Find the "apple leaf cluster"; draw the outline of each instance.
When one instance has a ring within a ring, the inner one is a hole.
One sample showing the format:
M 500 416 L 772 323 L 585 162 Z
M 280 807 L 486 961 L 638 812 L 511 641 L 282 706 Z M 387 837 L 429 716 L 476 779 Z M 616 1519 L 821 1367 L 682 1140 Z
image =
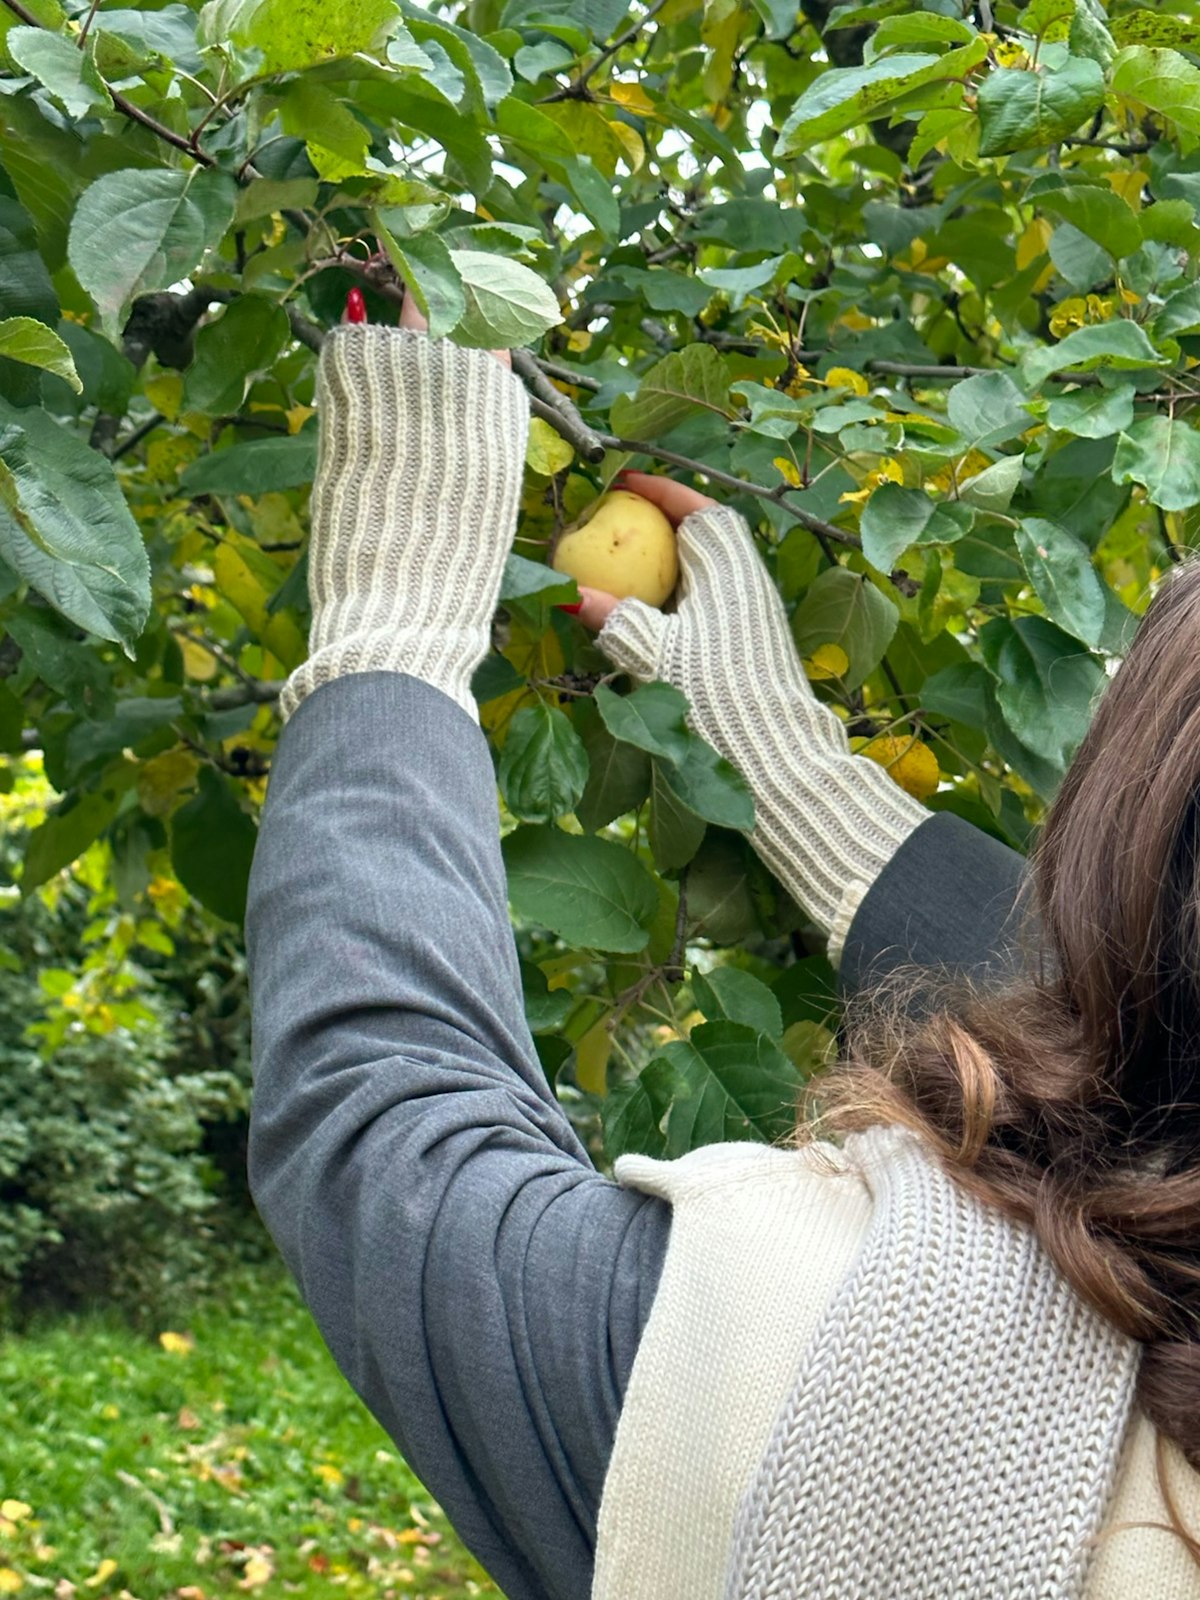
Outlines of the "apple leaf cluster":
M 410 0 L 172 0 L 133 7 L 79 0 L 0 0 L 0 782 L 40 766 L 58 798 L 26 838 L 16 884 L 27 896 L 82 868 L 110 885 L 108 917 L 151 933 L 168 891 L 236 926 L 274 743 L 280 682 L 305 657 L 307 500 L 315 462 L 314 370 L 320 342 L 357 286 L 373 320 L 394 321 L 407 288 L 440 338 L 514 349 L 535 406 L 519 531 L 490 655 L 474 683 L 496 762 L 529 1015 L 548 1073 L 609 1149 L 676 1154 L 712 1138 L 775 1138 L 832 1043 L 831 975 L 816 932 L 748 846 L 754 804 L 737 774 L 689 730 L 681 694 L 617 678 L 563 603 L 575 587 L 545 565 L 549 542 L 630 464 L 676 472 L 737 507 L 756 530 L 814 686 L 871 754 L 922 746 L 939 785 L 928 800 L 1025 849 L 1160 575 L 1200 540 L 1200 280 L 1200 7 L 1195 0 L 979 0 L 658 0 L 481 0 L 425 7 Z

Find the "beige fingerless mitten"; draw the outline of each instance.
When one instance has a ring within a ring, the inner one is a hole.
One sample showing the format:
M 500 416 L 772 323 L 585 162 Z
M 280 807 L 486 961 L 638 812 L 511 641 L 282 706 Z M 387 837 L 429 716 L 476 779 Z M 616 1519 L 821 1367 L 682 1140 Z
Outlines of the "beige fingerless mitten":
M 411 674 L 441 688 L 478 722 L 470 679 L 489 649 L 490 627 L 517 518 L 529 427 L 529 398 L 523 383 L 491 353 L 389 325 L 344 324 L 329 334 L 322 348 L 317 378 L 318 454 L 312 493 L 308 584 L 312 608 L 309 659 L 288 678 L 279 701 L 285 721 L 317 686 L 349 673 L 384 669 Z
M 814 697 L 793 642 L 783 604 L 756 550 L 745 518 L 720 504 L 688 515 L 677 529 L 681 574 L 676 611 L 668 616 L 635 600 L 624 600 L 612 613 L 597 641 L 613 663 L 640 680 L 664 679 L 688 696 L 692 728 L 738 768 L 752 790 L 757 814 L 751 844 L 785 887 L 828 934 L 830 959 L 837 964 L 852 919 L 868 888 L 909 833 L 930 815 L 877 764 L 852 754 L 840 719 Z

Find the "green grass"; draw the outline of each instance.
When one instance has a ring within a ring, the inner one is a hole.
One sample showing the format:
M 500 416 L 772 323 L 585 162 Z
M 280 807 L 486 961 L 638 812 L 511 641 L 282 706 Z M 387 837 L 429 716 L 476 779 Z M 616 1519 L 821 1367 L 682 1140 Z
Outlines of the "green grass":
M 167 1342 L 134 1333 L 117 1319 L 97 1314 L 56 1319 L 4 1339 L 0 1354 L 0 1593 L 52 1596 L 64 1578 L 84 1600 L 229 1600 L 250 1593 L 264 1597 L 436 1597 L 452 1600 L 500 1593 L 452 1535 L 443 1515 L 339 1373 L 289 1279 L 276 1268 L 244 1274 L 218 1302 L 198 1309 L 184 1328 L 163 1329 Z

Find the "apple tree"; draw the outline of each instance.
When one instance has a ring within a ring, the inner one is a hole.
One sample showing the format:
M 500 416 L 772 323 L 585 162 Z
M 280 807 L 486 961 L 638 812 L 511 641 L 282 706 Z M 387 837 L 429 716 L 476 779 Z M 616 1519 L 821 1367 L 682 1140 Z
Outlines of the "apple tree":
M 236 929 L 275 739 L 279 685 L 306 652 L 306 520 L 317 424 L 312 402 L 317 351 L 355 286 L 380 322 L 413 293 L 439 338 L 512 348 L 534 410 L 520 528 L 477 697 L 496 763 L 529 1017 L 549 1075 L 601 1147 L 675 1154 L 716 1138 L 775 1138 L 833 1039 L 832 975 L 813 927 L 748 848 L 754 803 L 737 774 L 688 730 L 683 696 L 617 676 L 562 605 L 576 590 L 546 566 L 547 543 L 628 465 L 671 471 L 746 514 L 786 603 L 809 678 L 863 749 L 922 799 L 1026 848 L 1158 575 L 1200 540 L 1200 376 L 1200 18 L 1195 0 L 1162 7 L 1123 0 L 753 0 L 482 0 L 424 7 L 407 0 L 228 0 L 124 6 L 103 0 L 0 0 L 0 736 L 4 788 L 30 802 L 14 893 L 52 897 L 65 878 L 87 884 L 93 910 L 76 967 L 47 999 L 49 1034 L 137 1027 L 138 962 L 169 945 L 181 908 Z

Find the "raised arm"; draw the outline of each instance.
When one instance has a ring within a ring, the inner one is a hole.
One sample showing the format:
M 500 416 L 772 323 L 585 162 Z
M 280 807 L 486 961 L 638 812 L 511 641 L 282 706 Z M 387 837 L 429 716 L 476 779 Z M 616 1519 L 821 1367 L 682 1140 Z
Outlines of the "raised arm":
M 758 853 L 828 936 L 828 949 L 844 992 L 852 992 L 904 961 L 1002 976 L 1015 962 L 1016 895 L 1023 878 L 1024 858 L 954 815 L 932 813 L 901 790 L 880 766 L 851 752 L 842 722 L 814 696 L 792 639 L 785 610 L 740 513 L 669 479 L 630 472 L 627 486 L 653 500 L 676 521 L 682 574 L 676 611 L 666 615 L 633 599 L 619 603 L 589 591 L 581 620 L 601 628 L 598 643 L 614 662 L 638 679 L 664 678 L 687 694 L 695 729 L 740 769 L 754 794 L 757 821 L 750 839 Z
M 664 1202 L 619 1188 L 597 1174 L 545 1082 L 525 1023 L 500 850 L 494 770 L 469 691 L 470 675 L 483 652 L 520 493 L 529 406 L 521 383 L 491 355 L 398 329 L 344 327 L 330 335 L 319 364 L 320 448 L 312 505 L 313 657 L 292 677 L 251 879 L 247 923 L 255 1045 L 249 1170 L 254 1198 L 342 1371 L 445 1508 L 460 1534 L 513 1600 L 584 1600 L 589 1591 L 596 1510 L 623 1392 L 665 1251 L 669 1214 Z

